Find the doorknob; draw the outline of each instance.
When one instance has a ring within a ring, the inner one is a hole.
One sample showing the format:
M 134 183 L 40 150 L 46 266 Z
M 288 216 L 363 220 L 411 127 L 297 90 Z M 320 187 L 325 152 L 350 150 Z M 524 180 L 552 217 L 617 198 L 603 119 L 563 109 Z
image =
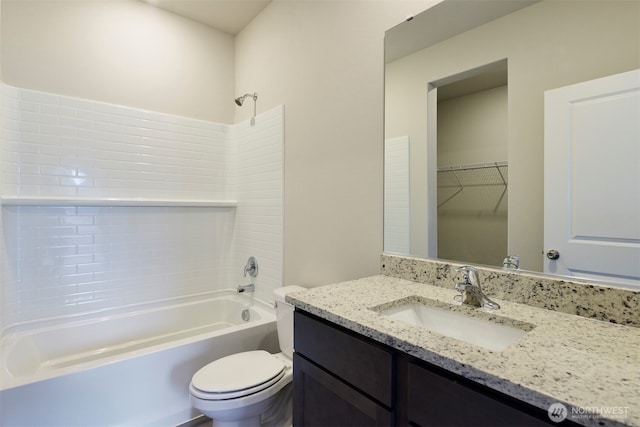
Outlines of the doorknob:
M 557 260 L 560 256 L 559 252 L 557 250 L 553 249 L 547 251 L 546 256 L 548 259 L 553 260 Z

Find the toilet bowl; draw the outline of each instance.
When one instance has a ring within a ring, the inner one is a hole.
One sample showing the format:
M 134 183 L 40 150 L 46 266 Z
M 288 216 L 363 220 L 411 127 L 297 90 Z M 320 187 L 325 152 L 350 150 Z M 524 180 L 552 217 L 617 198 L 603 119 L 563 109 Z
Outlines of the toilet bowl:
M 281 287 L 275 291 L 278 336 L 282 353 L 271 354 L 263 350 L 248 351 L 227 356 L 209 363 L 194 374 L 189 389 L 192 406 L 213 420 L 212 427 L 277 427 L 290 426 L 292 417 L 293 335 L 293 306 L 285 302 L 284 298 L 287 293 L 305 289 L 297 286 Z

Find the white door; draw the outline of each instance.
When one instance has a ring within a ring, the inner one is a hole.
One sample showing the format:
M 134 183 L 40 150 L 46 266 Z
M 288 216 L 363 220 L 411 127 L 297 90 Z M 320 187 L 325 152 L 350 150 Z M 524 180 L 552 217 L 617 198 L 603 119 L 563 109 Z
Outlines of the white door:
M 640 69 L 620 74 L 556 89 L 545 92 L 544 199 L 544 258 L 545 272 L 623 283 L 640 288 Z M 557 251 L 558 259 L 550 259 L 553 250 Z

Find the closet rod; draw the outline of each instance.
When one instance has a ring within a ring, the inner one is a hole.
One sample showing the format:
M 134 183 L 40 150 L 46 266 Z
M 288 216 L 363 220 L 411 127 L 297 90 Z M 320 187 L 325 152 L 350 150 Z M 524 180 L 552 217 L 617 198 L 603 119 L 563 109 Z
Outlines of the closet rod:
M 484 169 L 491 168 L 508 167 L 508 161 L 502 161 L 500 162 L 493 162 L 473 164 L 462 165 L 454 166 L 449 166 L 438 168 L 437 172 L 443 172 L 456 171 L 467 170 Z

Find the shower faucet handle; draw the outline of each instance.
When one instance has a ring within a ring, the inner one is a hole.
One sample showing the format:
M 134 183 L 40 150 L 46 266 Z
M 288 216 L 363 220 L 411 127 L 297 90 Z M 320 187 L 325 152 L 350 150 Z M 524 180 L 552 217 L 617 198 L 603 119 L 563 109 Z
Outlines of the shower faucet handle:
M 246 277 L 248 273 L 250 277 L 255 278 L 258 274 L 258 265 L 257 261 L 255 257 L 251 256 L 247 261 L 247 262 L 244 268 L 244 277 Z

